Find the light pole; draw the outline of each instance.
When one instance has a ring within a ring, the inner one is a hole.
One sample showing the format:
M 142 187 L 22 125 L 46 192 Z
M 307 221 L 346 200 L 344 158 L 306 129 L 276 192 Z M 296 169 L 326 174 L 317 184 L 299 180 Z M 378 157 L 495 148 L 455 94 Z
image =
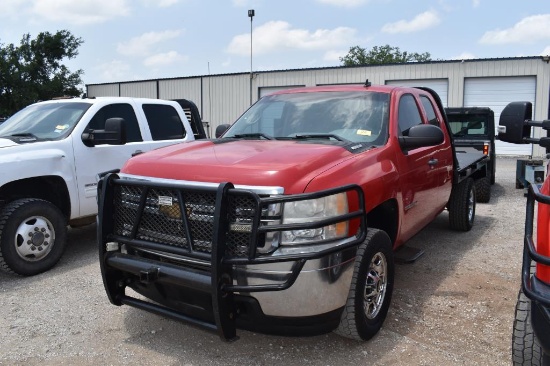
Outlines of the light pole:
M 250 22 L 251 20 L 250 27 L 251 30 L 250 35 L 250 106 L 252 103 L 252 84 L 253 78 L 252 57 L 252 29 L 253 29 L 252 25 L 253 21 L 253 17 L 255 16 L 255 12 L 254 9 L 250 9 L 249 11 L 248 9 L 248 17 L 250 17 Z

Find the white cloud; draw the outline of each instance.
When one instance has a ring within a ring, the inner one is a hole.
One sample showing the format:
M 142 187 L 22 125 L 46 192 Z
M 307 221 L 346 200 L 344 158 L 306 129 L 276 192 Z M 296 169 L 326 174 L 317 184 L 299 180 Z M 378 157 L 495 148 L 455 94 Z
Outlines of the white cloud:
M 345 50 L 330 50 L 325 53 L 323 57 L 323 60 L 332 62 L 333 61 L 340 62 L 340 57 L 343 57 L 349 52 Z
M 169 52 L 157 54 L 146 58 L 143 62 L 144 65 L 149 67 L 162 66 L 173 64 L 177 62 L 182 62 L 187 60 L 189 57 L 182 55 L 175 51 L 169 51 Z
M 149 32 L 133 38 L 126 42 L 120 43 L 117 46 L 117 52 L 126 56 L 146 56 L 150 55 L 155 45 L 177 37 L 182 33 L 182 30 L 169 30 L 161 32 Z
M 24 10 L 24 6 L 26 2 L 26 0 L 2 0 L 2 6 L 1 4 L 2 9 L 0 12 L 0 17 L 6 18 L 10 18 L 17 17 Z
M 405 20 L 401 20 L 393 23 L 389 23 L 385 24 L 382 28 L 382 32 L 387 33 L 393 34 L 400 33 L 407 33 L 419 31 L 431 28 L 437 26 L 441 21 L 439 14 L 435 11 L 431 10 L 425 12 L 418 15 L 413 19 L 409 21 Z
M 476 8 L 480 6 L 481 0 L 472 0 L 472 4 L 474 8 Z
M 256 54 L 266 54 L 284 49 L 317 50 L 327 50 L 336 47 L 344 46 L 354 42 L 354 38 L 356 30 L 346 27 L 340 27 L 333 29 L 319 29 L 312 32 L 304 29 L 293 29 L 289 23 L 282 21 L 272 21 L 253 29 L 253 52 Z M 242 34 L 234 37 L 227 48 L 228 53 L 242 55 L 250 55 L 250 34 Z
M 452 59 L 458 60 L 475 59 L 476 57 L 475 55 L 469 52 L 464 52 L 459 55 L 451 58 Z
M 95 67 L 99 72 L 102 78 L 101 82 L 107 82 L 115 80 L 121 80 L 127 78 L 129 74 L 130 69 L 130 65 L 124 62 L 118 60 L 114 60 L 109 62 L 101 64 Z
M 248 7 L 253 8 L 259 5 L 260 5 L 261 1 L 259 0 L 232 0 L 233 6 L 238 7 Z
M 349 8 L 354 7 L 358 7 L 362 5 L 366 4 L 371 0 L 316 0 L 317 2 L 330 5 L 342 7 L 347 7 Z
M 540 40 L 550 39 L 550 14 L 543 14 L 526 17 L 522 19 L 511 28 L 501 30 L 499 29 L 486 32 L 479 41 L 479 43 L 486 44 L 497 44 L 520 43 L 533 43 Z
M 168 7 L 176 4 L 179 3 L 179 0 L 142 0 L 143 3 L 147 6 L 157 6 L 162 8 L 163 7 Z
M 127 16 L 131 13 L 126 0 L 81 0 L 77 1 L 71 0 L 34 0 L 32 5 L 31 12 L 34 16 L 54 22 L 66 22 L 70 24 L 82 25 L 100 23 L 107 21 L 107 20 L 122 16 Z
M 550 46 L 547 46 L 541 53 L 540 55 L 543 56 L 550 55 Z

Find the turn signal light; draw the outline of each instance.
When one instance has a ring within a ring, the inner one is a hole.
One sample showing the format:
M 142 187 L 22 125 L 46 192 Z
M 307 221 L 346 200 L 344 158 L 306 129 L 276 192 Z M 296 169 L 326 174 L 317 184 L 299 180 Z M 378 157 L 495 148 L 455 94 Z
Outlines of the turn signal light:
M 484 155 L 489 155 L 489 143 L 484 143 L 483 151 Z

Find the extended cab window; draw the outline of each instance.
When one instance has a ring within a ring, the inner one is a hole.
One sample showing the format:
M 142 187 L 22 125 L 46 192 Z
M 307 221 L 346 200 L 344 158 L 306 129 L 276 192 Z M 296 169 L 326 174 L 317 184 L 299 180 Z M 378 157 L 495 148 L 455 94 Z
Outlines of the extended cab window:
M 145 104 L 142 107 L 146 117 L 153 140 L 163 140 L 182 139 L 185 135 L 185 130 L 181 119 L 175 108 L 169 105 Z
M 410 94 L 406 94 L 401 97 L 399 102 L 398 117 L 398 124 L 400 131 L 403 136 L 407 136 L 410 128 L 414 126 L 422 124 L 422 119 L 416 103 L 414 97 Z
M 94 116 L 90 121 L 86 129 L 100 130 L 104 129 L 106 120 L 110 118 L 123 118 L 125 121 L 127 137 L 127 142 L 137 142 L 142 141 L 141 131 L 133 108 L 130 104 L 121 103 L 119 104 L 113 104 L 102 107 Z
M 428 119 L 428 123 L 432 124 L 433 125 L 438 126 L 440 125 L 440 121 L 438 119 L 433 106 L 430 100 L 425 96 L 421 96 L 421 102 L 426 113 Z

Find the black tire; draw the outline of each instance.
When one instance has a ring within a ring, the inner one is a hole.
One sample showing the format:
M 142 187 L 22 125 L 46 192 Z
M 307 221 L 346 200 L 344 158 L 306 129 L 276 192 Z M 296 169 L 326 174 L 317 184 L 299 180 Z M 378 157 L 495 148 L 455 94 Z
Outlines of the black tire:
M 531 303 L 530 299 L 526 297 L 521 289 L 520 289 L 515 309 L 515 316 L 513 325 L 512 342 L 512 360 L 514 366 L 538 365 L 542 365 L 543 351 L 534 333 L 531 322 Z
M 39 274 L 53 267 L 60 259 L 66 245 L 66 221 L 60 210 L 49 202 L 43 200 L 31 198 L 26 198 L 14 201 L 4 206 L 0 211 L 0 269 L 7 272 L 28 276 Z
M 348 297 L 341 318 L 340 323 L 335 333 L 345 337 L 357 340 L 367 340 L 371 338 L 380 330 L 386 317 L 390 304 L 393 290 L 394 276 L 394 261 L 391 240 L 384 231 L 369 228 L 365 241 L 359 246 L 354 265 L 354 271 Z
M 491 185 L 490 178 L 488 177 L 484 177 L 475 180 L 475 188 L 476 198 L 477 202 L 486 203 L 490 202 L 491 194 Z
M 468 178 L 453 187 L 448 207 L 449 213 L 449 221 L 451 229 L 459 231 L 469 231 L 472 227 L 474 222 L 475 216 L 476 197 L 475 192 L 473 179 Z

